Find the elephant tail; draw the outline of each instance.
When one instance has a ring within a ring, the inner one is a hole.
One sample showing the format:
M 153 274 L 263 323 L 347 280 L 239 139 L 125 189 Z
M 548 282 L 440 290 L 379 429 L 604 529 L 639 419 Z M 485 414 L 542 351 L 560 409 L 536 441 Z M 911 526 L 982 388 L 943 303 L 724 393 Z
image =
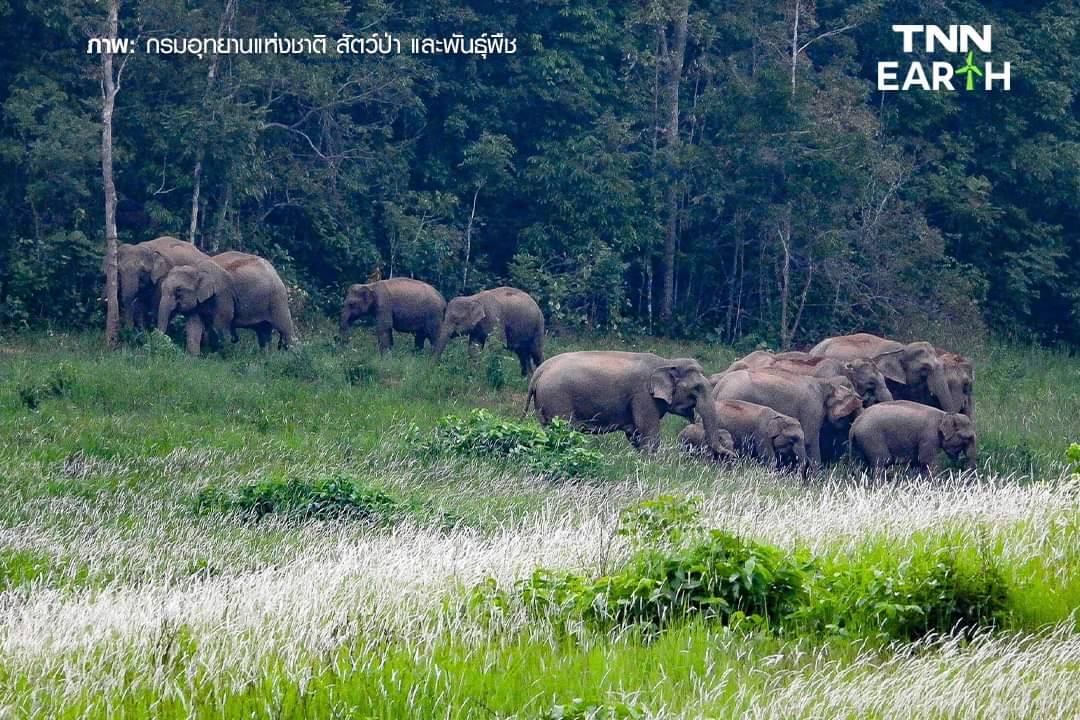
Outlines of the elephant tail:
M 530 383 L 524 407 L 522 411 L 521 418 L 523 420 L 527 417 L 530 405 L 533 401 L 535 396 L 535 386 L 531 381 Z

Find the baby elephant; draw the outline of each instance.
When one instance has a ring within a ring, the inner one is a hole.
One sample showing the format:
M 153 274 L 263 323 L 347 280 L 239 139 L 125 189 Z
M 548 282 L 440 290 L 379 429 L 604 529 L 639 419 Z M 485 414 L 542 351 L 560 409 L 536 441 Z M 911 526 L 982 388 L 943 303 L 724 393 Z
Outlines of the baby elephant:
M 715 405 L 720 425 L 730 433 L 736 452 L 764 461 L 768 466 L 777 468 L 792 467 L 800 474 L 805 473 L 807 466 L 806 444 L 801 424 L 793 418 L 762 405 L 738 400 L 716 400 Z M 696 452 L 705 450 L 704 429 L 700 424 L 694 424 L 683 429 L 679 436 L 680 444 Z
M 938 469 L 938 454 L 943 450 L 952 460 L 964 455 L 968 469 L 974 468 L 977 456 L 975 429 L 971 419 L 961 413 L 948 413 L 933 407 L 909 401 L 893 401 L 878 404 L 866 409 L 853 423 L 849 433 L 851 453 L 860 455 L 869 466 L 880 467 L 895 463 L 908 464 L 931 471 Z

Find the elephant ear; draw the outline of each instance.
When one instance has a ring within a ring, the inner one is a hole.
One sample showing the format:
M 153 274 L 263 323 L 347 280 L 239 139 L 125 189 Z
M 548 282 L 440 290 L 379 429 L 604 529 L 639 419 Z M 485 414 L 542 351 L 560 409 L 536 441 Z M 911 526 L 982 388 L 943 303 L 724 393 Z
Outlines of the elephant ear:
M 164 279 L 171 269 L 171 263 L 161 254 L 155 252 L 152 257 L 149 263 L 149 270 L 151 282 L 158 284 Z
M 196 297 L 200 303 L 206 302 L 222 289 L 215 273 L 208 271 L 204 269 L 199 272 L 198 281 L 196 288 Z
M 901 384 L 906 383 L 907 377 L 903 364 L 902 359 L 903 350 L 897 350 L 879 354 L 872 359 L 874 363 L 886 379 Z
M 655 398 L 669 404 L 673 401 L 675 385 L 675 380 L 673 376 L 674 366 L 665 366 L 656 369 L 651 373 L 648 383 L 648 390 L 650 395 Z
M 766 423 L 766 431 L 769 437 L 774 440 L 783 434 L 786 422 L 779 416 L 774 416 Z
M 470 327 L 475 327 L 481 323 L 487 315 L 486 310 L 481 302 L 472 302 L 469 310 L 467 324 Z
M 956 438 L 959 432 L 960 428 L 959 418 L 953 414 L 946 414 L 941 420 L 939 424 L 939 433 L 943 443 L 952 443 Z

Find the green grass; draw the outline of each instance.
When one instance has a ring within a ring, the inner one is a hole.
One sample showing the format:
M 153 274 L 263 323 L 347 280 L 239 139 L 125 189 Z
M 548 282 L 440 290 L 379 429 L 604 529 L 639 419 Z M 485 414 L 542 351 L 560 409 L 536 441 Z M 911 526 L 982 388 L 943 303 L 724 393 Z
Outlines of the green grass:
M 585 477 L 557 477 L 516 457 L 469 452 L 418 452 L 417 435 L 438 443 L 439 418 L 486 408 L 483 430 L 531 443 L 541 436 L 502 422 L 520 418 L 526 386 L 511 355 L 490 350 L 474 362 L 458 342 L 437 366 L 400 337 L 395 352 L 380 358 L 369 333 L 358 331 L 346 347 L 319 328 L 295 352 L 260 355 L 250 338 L 218 355 L 195 360 L 156 340 L 105 353 L 98 334 L 25 334 L 0 340 L 0 589 L 10 599 L 0 606 L 0 707 L 16 716 L 57 717 L 541 717 L 559 707 L 627 706 L 651 716 L 955 716 L 940 687 L 972 700 L 970 716 L 996 714 L 993 667 L 1017 667 L 1013 715 L 1076 714 L 1080 660 L 1080 493 L 1068 478 L 1065 449 L 1080 438 L 1080 361 L 1052 351 L 992 345 L 975 351 L 980 478 L 870 480 L 846 465 L 807 483 L 746 464 L 715 468 L 671 448 L 683 420 L 665 420 L 666 447 L 653 459 L 634 453 L 621 435 L 586 438 L 585 447 L 602 457 L 602 473 Z M 626 566 L 630 541 L 615 531 L 621 509 L 661 495 L 696 499 L 704 525 L 768 544 L 784 555 L 804 551 L 841 576 L 827 601 L 847 607 L 891 591 L 874 572 L 901 584 L 915 577 L 905 563 L 947 552 L 966 568 L 997 567 L 1008 610 L 987 637 L 928 638 L 909 648 L 883 643 L 867 614 L 847 632 L 794 627 L 777 634 L 691 619 L 647 637 L 634 627 L 557 629 L 513 602 L 495 619 L 468 610 L 472 588 L 488 577 L 505 589 L 541 566 L 598 577 Z M 581 336 L 549 339 L 548 354 L 597 346 L 696 357 L 712 373 L 736 357 L 730 348 L 655 339 Z M 1037 678 L 1022 669 L 1038 660 L 1047 669 Z M 852 693 L 861 688 L 872 704 L 861 706 Z

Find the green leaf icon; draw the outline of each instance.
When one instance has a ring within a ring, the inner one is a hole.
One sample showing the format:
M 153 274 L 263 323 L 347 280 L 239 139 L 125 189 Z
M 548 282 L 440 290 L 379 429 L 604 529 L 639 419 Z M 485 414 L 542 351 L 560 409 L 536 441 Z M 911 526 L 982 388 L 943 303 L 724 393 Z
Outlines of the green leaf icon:
M 956 70 L 956 75 L 966 75 L 966 90 L 970 91 L 974 90 L 974 83 L 975 75 L 983 76 L 983 72 L 973 64 L 974 51 L 969 51 L 966 58 L 966 64 Z

